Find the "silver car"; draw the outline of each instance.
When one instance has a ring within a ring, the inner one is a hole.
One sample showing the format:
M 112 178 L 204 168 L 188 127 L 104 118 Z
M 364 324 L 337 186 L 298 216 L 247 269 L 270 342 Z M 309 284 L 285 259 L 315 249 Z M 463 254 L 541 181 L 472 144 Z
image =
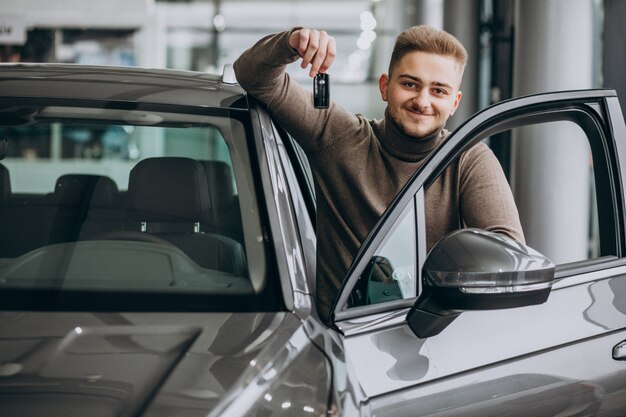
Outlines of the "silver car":
M 520 98 L 491 106 L 462 125 L 429 158 L 382 217 L 357 255 L 334 305 L 331 327 L 321 323 L 315 310 L 315 190 L 305 154 L 257 101 L 245 95 L 228 70 L 223 77 L 190 72 L 89 66 L 20 64 L 0 66 L 0 367 L 0 416 L 479 416 L 626 416 L 626 130 L 615 92 L 603 90 L 553 93 Z M 554 122 L 575 124 L 587 137 L 593 161 L 593 205 L 598 219 L 587 258 L 559 264 L 528 246 L 482 230 L 466 229 L 451 233 L 431 248 L 425 247 L 424 191 L 467 146 L 526 125 L 540 126 Z

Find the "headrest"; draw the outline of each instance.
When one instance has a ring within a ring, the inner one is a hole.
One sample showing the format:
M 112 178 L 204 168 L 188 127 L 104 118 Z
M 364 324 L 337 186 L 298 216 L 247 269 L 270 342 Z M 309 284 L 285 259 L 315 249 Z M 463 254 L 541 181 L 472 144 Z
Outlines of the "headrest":
M 114 181 L 109 177 L 97 175 L 79 174 L 66 174 L 58 178 L 56 182 L 53 197 L 58 204 L 76 205 L 80 204 L 87 203 L 93 206 L 104 206 L 112 204 L 116 197 L 118 189 Z
M 230 167 L 226 162 L 220 161 L 200 161 L 204 168 L 207 178 L 210 201 L 213 209 L 218 211 L 224 208 L 228 208 L 232 205 L 234 194 L 232 171 Z
M 0 164 L 0 201 L 5 201 L 9 198 L 11 194 L 11 190 L 10 175 L 8 169 L 4 165 Z
M 133 221 L 154 222 L 203 222 L 208 215 L 209 207 L 209 200 L 207 182 L 202 165 L 193 159 L 177 157 L 158 157 L 141 160 L 130 172 L 127 200 L 128 215 Z

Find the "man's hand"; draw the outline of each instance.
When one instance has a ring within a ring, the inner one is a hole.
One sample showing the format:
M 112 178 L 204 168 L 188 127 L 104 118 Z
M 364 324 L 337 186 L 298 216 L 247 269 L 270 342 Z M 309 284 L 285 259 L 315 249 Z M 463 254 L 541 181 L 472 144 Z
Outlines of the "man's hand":
M 306 68 L 310 63 L 311 67 L 309 74 L 312 78 L 318 73 L 322 73 L 326 72 L 333 62 L 336 55 L 336 50 L 335 39 L 323 31 L 302 28 L 294 31 L 290 34 L 289 41 L 289 45 L 298 52 L 302 59 L 301 67 Z

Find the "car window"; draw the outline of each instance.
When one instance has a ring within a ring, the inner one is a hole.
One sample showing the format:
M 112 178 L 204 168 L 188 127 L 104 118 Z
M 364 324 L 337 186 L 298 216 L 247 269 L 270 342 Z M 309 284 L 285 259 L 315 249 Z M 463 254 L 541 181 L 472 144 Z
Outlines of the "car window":
M 502 141 L 511 138 L 511 152 L 513 156 L 513 166 L 507 178 L 517 207 L 526 244 L 546 256 L 556 264 L 561 265 L 601 257 L 598 214 L 598 204 L 596 193 L 593 155 L 589 144 L 591 139 L 580 126 L 571 121 L 554 121 L 513 128 L 483 140 L 486 145 L 495 147 Z M 440 223 L 435 220 L 442 207 L 426 207 L 426 229 Z M 460 173 L 466 168 L 461 161 L 462 157 L 458 157 L 450 163 L 450 168 Z M 438 193 L 441 183 L 439 175 L 426 189 L 426 193 L 433 192 Z M 458 227 L 478 227 L 459 220 Z M 489 208 L 490 201 L 484 201 L 482 206 Z M 607 165 L 602 156 L 598 164 Z M 613 255 L 608 248 L 603 255 Z M 431 249 L 434 242 L 430 242 L 427 251 Z M 444 230 L 437 235 L 443 237 Z M 604 194 L 603 199 L 611 197 Z M 457 209 L 462 212 L 463 206 Z
M 315 224 L 316 206 L 316 201 L 314 179 L 308 158 L 304 151 L 295 139 L 285 131 L 282 129 L 277 127 L 282 139 L 297 177 L 300 188 L 302 190 L 312 222 Z
M 600 245 L 598 200 L 596 182 L 601 180 L 594 175 L 594 165 L 599 169 L 606 169 L 606 158 L 600 153 L 594 156 L 590 144 L 601 146 L 592 135 L 588 135 L 579 125 L 570 121 L 556 121 L 511 129 L 513 164 L 517 164 L 509 178 L 516 201 L 527 244 L 540 252 L 559 265 L 596 258 L 605 255 L 616 255 L 610 248 L 613 244 L 607 244 L 603 254 Z M 599 197 L 606 202 L 611 194 L 605 194 Z M 607 216 L 611 215 L 612 210 L 603 212 Z M 495 136 L 491 142 L 501 140 Z M 601 190 L 608 184 L 600 184 Z
M 31 112 L 26 123 L 11 121 L 0 127 L 0 136 L 7 142 L 7 156 L 1 163 L 0 173 L 5 184 L 0 203 L 0 291 L 47 291 L 130 294 L 155 295 L 154 306 L 176 304 L 178 308 L 230 310 L 276 308 L 277 295 L 267 296 L 276 287 L 267 281 L 264 242 L 247 143 L 244 122 L 229 116 L 206 116 L 166 111 L 146 111 L 61 105 L 35 106 L 23 106 L 22 112 Z M 204 301 L 185 304 L 186 295 Z
M 415 204 L 409 204 L 387 234 L 364 270 L 351 294 L 349 302 L 350 307 L 374 304 L 397 300 L 414 298 L 417 294 L 418 289 L 417 270 L 416 225 Z

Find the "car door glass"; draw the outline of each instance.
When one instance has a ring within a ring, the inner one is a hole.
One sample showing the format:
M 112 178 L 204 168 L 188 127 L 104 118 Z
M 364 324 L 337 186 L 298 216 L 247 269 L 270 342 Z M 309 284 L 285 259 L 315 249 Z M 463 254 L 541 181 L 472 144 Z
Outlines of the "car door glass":
M 550 258 L 557 264 L 561 264 L 594 258 L 600 256 L 600 239 L 598 227 L 598 215 L 594 168 L 594 163 L 598 168 L 607 163 L 599 158 L 595 162 L 589 143 L 594 139 L 588 136 L 576 123 L 561 121 L 512 129 L 512 149 L 516 165 L 511 180 L 511 184 L 517 201 L 521 221 L 528 244 Z
M 417 287 L 416 260 L 417 256 L 416 245 L 416 221 L 414 204 L 409 204 L 390 230 L 362 273 L 358 282 L 352 292 L 350 303 L 351 307 L 372 304 L 376 304 L 395 300 L 412 298 L 416 296 Z
M 594 162 L 589 143 L 590 139 L 582 128 L 571 121 L 557 121 L 513 128 L 483 141 L 496 149 L 501 141 L 511 139 L 512 161 L 507 177 L 518 210 L 526 244 L 542 253 L 558 265 L 585 260 L 601 256 L 598 224 L 598 204 L 595 187 Z M 470 194 L 478 188 L 471 184 L 472 170 L 480 168 L 480 163 L 466 162 L 472 158 L 465 156 L 474 151 L 468 150 L 458 158 L 452 161 L 437 179 L 426 190 L 425 222 L 428 233 L 428 250 L 445 235 L 457 229 L 468 227 L 488 228 L 499 232 L 507 226 L 482 214 L 487 211 L 496 210 L 500 202 L 499 197 L 493 193 L 482 193 L 480 199 Z M 449 203 L 442 205 L 441 195 L 452 192 Z M 467 209 L 469 205 L 479 205 L 481 210 Z M 450 187 L 451 181 L 456 181 L 457 187 Z M 597 164 L 606 164 L 602 160 Z
M 316 216 L 316 199 L 314 181 L 313 175 L 309 161 L 303 149 L 293 137 L 283 130 L 277 128 L 282 138 L 293 167 L 305 200 L 313 224 L 315 224 Z

